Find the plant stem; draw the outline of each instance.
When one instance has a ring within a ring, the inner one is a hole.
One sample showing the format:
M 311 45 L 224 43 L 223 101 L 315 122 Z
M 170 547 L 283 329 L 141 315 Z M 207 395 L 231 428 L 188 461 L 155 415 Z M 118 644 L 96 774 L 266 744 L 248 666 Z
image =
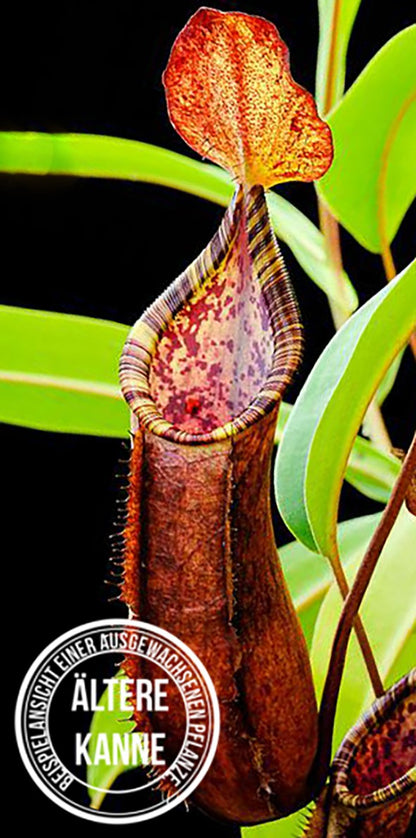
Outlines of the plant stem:
M 340 328 L 349 317 L 350 311 L 346 297 L 345 286 L 343 275 L 343 265 L 340 238 L 339 226 L 336 220 L 320 197 L 318 195 L 318 205 L 320 228 L 324 238 L 328 259 L 331 265 L 340 296 L 341 298 L 345 298 L 345 308 L 328 297 L 328 301 L 336 330 Z
M 390 498 L 365 554 L 353 584 L 345 600 L 333 643 L 329 665 L 319 712 L 319 747 L 311 775 L 311 783 L 314 793 L 318 792 L 325 781 L 331 756 L 334 722 L 338 696 L 344 667 L 347 648 L 351 632 L 364 596 L 367 590 L 383 548 L 395 522 L 410 485 L 416 469 L 416 433 L 415 435 Z
M 359 615 L 357 614 L 354 623 L 354 628 L 368 672 L 372 687 L 376 697 L 383 695 L 384 691 L 384 687 L 381 679 L 370 643 Z M 349 588 L 343 567 L 337 554 L 336 560 L 332 559 L 332 567 L 341 595 L 345 601 L 349 593 Z
M 318 205 L 321 230 L 323 234 L 327 252 L 328 259 L 332 267 L 337 283 L 340 294 L 344 294 L 343 264 L 339 229 L 339 225 L 322 199 L 318 195 Z M 374 399 L 369 406 L 365 419 L 365 423 L 368 434 L 377 447 L 389 453 L 393 447 L 379 407 Z M 347 306 L 341 308 L 335 301 L 329 300 L 330 307 L 335 327 L 337 331 L 349 317 Z
M 393 448 L 393 446 L 384 421 L 380 408 L 374 398 L 368 406 L 364 422 L 365 426 L 365 430 L 379 449 L 391 455 Z
M 387 282 L 391 281 L 395 277 L 397 273 L 389 243 L 385 241 L 381 252 L 381 256 Z

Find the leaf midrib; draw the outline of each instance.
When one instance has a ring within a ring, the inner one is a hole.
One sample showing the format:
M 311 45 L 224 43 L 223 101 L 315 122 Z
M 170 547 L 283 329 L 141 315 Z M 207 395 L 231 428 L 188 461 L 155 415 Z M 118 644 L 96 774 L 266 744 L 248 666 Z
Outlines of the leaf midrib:
M 5 381 L 13 383 L 29 384 L 33 386 L 46 387 L 68 391 L 86 393 L 91 395 L 95 395 L 113 398 L 118 400 L 122 399 L 120 390 L 115 386 L 96 381 L 82 380 L 69 377 L 58 376 L 20 371 L 0 370 L 0 381 Z

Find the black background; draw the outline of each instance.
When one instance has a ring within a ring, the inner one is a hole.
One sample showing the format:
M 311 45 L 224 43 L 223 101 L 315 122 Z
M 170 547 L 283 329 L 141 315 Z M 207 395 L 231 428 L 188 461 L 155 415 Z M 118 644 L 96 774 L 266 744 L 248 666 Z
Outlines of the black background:
M 131 325 L 144 308 L 203 248 L 217 228 L 223 209 L 197 198 L 157 186 L 83 179 L 4 176 L 0 178 L 1 199 L 5 210 L 2 228 L 2 303 L 100 317 Z M 13 643 L 9 637 L 3 659 L 8 696 L 13 706 L 19 685 L 33 658 L 58 634 L 83 622 L 126 612 L 116 603 L 108 603 L 109 539 L 120 493 L 119 460 L 127 455 L 122 441 L 42 432 L 3 425 L 1 431 L 3 533 L 11 539 L 3 554 L 3 601 L 10 603 Z M 109 5 L 91 3 L 33 4 L 31 11 L 20 4 L 3 27 L 3 53 L 7 50 L 3 79 L 1 130 L 70 131 L 106 134 L 142 140 L 192 155 L 170 125 L 166 113 L 161 77 L 173 40 L 199 3 L 143 4 L 125 1 Z M 316 0 L 289 0 L 285 3 L 217 2 L 217 8 L 261 14 L 273 20 L 290 49 L 292 70 L 295 80 L 313 91 L 318 32 Z M 16 827 L 24 820 L 50 835 L 63 826 L 91 836 L 112 828 L 76 820 L 50 802 L 34 785 L 21 764 L 13 741 L 6 768 L 15 802 Z M 347 79 L 349 85 L 386 40 L 413 21 L 411 0 L 396 0 L 383 11 L 377 0 L 363 0 L 351 41 Z M 307 342 L 304 366 L 288 396 L 293 401 L 306 375 L 333 332 L 326 299 L 283 247 L 303 314 Z M 385 416 L 395 446 L 407 448 L 415 418 L 410 396 L 414 391 L 413 362 L 407 351 L 394 393 L 386 401 Z M 347 234 L 343 235 L 345 262 L 363 302 L 385 281 L 379 258 L 362 250 Z M 180 808 L 156 821 L 122 829 L 127 834 L 153 835 L 155 829 L 179 829 L 185 836 L 205 828 L 229 836 L 234 830 L 211 822 L 203 815 Z M 288 183 L 280 191 L 316 221 L 317 217 L 313 186 Z M 341 518 L 373 512 L 380 507 L 347 487 L 342 496 Z M 394 253 L 399 269 L 415 255 L 409 216 L 395 241 Z M 283 526 L 275 516 L 279 544 L 288 539 Z

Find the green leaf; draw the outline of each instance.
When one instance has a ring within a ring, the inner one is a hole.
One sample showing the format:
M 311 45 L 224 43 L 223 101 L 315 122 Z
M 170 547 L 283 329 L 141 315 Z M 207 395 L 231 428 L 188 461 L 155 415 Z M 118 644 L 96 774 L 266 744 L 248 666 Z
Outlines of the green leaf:
M 276 460 L 276 492 L 279 509 L 288 527 L 298 539 L 310 549 L 332 558 L 336 555 L 336 523 L 340 491 L 349 455 L 356 435 L 372 397 L 392 361 L 408 340 L 416 321 L 416 260 L 348 320 L 327 346 L 312 371 L 297 400 L 285 429 Z
M 284 574 L 308 647 L 310 647 L 316 619 L 323 600 L 333 580 L 333 576 L 329 563 L 322 557 L 318 556 L 298 541 L 293 541 L 279 548 L 279 554 Z M 380 519 L 380 513 L 344 521 L 338 527 L 338 535 L 340 547 L 341 560 L 345 568 L 351 565 L 358 555 L 362 555 L 364 549 L 371 537 Z
M 371 442 L 357 435 L 349 459 L 345 475 L 347 481 L 366 496 L 382 503 L 387 503 L 392 489 L 400 470 L 400 461 L 393 455 L 380 450 Z M 280 442 L 292 408 L 288 403 L 282 402 L 279 412 L 275 438 L 276 443 Z
M 394 484 L 399 474 L 401 465 L 400 460 L 395 456 L 380 450 L 375 445 L 357 435 L 350 455 L 345 475 L 347 481 L 366 496 L 382 503 L 387 503 Z
M 250 827 L 241 828 L 242 838 L 298 838 L 302 835 L 305 818 L 308 810 L 305 808 L 293 814 L 286 818 Z
M 397 375 L 399 371 L 404 352 L 403 349 L 394 360 L 383 379 L 377 391 L 375 398 L 378 405 L 381 406 L 391 391 L 395 383 Z
M 416 658 L 416 622 L 403 646 L 402 650 L 399 650 L 396 658 L 393 662 L 390 670 L 388 676 L 389 685 L 397 682 L 403 675 L 411 670 L 415 666 Z
M 279 408 L 278 418 L 275 435 L 275 443 L 279 444 L 283 436 L 284 429 L 286 425 L 292 410 L 292 405 L 285 402 L 282 402 Z
M 46 430 L 120 437 L 128 436 L 129 413 L 119 391 L 118 378 L 118 361 L 129 327 L 107 321 L 55 313 L 0 306 L 0 419 L 5 422 Z
M 370 586 L 362 605 L 360 613 L 375 656 L 386 689 L 414 665 L 415 636 L 416 563 L 413 559 L 416 540 L 416 518 L 403 506 L 381 555 Z M 336 747 L 364 710 L 368 708 L 374 699 L 369 679 L 356 639 L 352 635 L 349 645 L 337 712 L 334 742 Z M 316 624 L 313 640 L 311 658 L 317 695 L 321 695 L 328 664 L 331 641 L 334 635 L 341 609 L 341 598 L 335 583 L 325 597 Z M 346 571 L 348 581 L 352 582 L 364 553 L 364 548 Z
M 318 51 L 316 85 L 316 99 L 318 108 L 322 114 L 326 112 L 325 101 L 329 73 L 333 80 L 330 93 L 332 102 L 337 102 L 341 97 L 344 90 L 346 54 L 351 31 L 361 0 L 318 0 L 319 12 L 319 30 L 320 34 Z M 331 45 L 334 41 L 333 53 L 331 55 Z
M 229 176 L 218 167 L 200 162 L 168 150 L 140 142 L 112 137 L 83 134 L 51 134 L 15 132 L 0 132 L 0 171 L 12 173 L 47 174 L 60 174 L 87 177 L 112 178 L 148 182 L 176 188 L 202 197 L 225 206 L 229 204 L 234 188 Z M 290 247 L 299 263 L 305 271 L 328 296 L 345 307 L 346 298 L 348 313 L 357 307 L 357 295 L 345 274 L 342 295 L 327 258 L 322 235 L 311 221 L 282 197 L 274 193 L 268 193 L 271 217 L 276 231 L 281 239 Z
M 88 751 L 91 758 L 95 751 L 98 735 L 103 734 L 111 738 L 113 733 L 126 734 L 131 733 L 135 727 L 135 723 L 132 719 L 132 710 L 126 711 L 120 709 L 120 687 L 118 683 L 114 688 L 113 704 L 115 709 L 109 709 L 109 691 L 107 687 L 97 703 L 105 709 L 94 713 L 90 727 L 91 738 L 88 744 Z M 91 808 L 98 809 L 104 799 L 106 792 L 113 784 L 118 776 L 126 771 L 139 766 L 140 762 L 131 756 L 131 763 L 127 766 L 123 763 L 107 765 L 102 760 L 96 765 L 92 764 L 87 766 L 87 775 L 88 791 L 91 801 Z M 126 677 L 120 670 L 114 677 L 119 682 Z M 109 748 L 111 754 L 111 746 Z
M 374 252 L 380 252 L 386 244 L 392 241 L 405 214 L 416 193 L 416 168 L 414 164 L 414 150 L 416 146 L 416 25 L 407 28 L 390 40 L 371 61 L 327 119 L 334 135 L 335 158 L 332 166 L 316 187 L 335 216 L 352 235 L 365 247 Z

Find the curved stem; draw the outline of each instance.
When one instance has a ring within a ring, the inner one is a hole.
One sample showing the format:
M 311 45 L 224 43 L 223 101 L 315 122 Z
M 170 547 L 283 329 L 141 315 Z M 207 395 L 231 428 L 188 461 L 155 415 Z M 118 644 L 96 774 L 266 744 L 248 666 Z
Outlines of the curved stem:
M 382 244 L 381 256 L 386 277 L 388 282 L 392 280 L 396 275 L 397 272 L 393 258 L 390 246 L 386 239 Z
M 384 451 L 388 454 L 392 454 L 393 446 L 383 418 L 380 408 L 375 399 L 374 398 L 368 406 L 364 422 L 366 435 L 370 436 L 372 440 L 380 450 Z
M 318 195 L 318 205 L 320 228 L 324 238 L 328 259 L 332 268 L 340 298 L 346 297 L 346 293 L 343 272 L 343 264 L 340 237 L 340 232 L 338 223 L 322 199 Z M 345 307 L 327 297 L 330 308 L 334 324 L 337 330 L 346 322 L 350 315 L 350 307 L 347 299 L 345 299 Z
M 320 223 L 320 227 L 324 237 L 328 258 L 337 281 L 338 290 L 341 295 L 344 289 L 343 274 L 343 264 L 339 230 L 339 225 L 322 199 L 318 195 L 318 204 Z M 366 428 L 371 439 L 380 449 L 390 453 L 393 447 L 379 406 L 374 400 L 369 407 L 365 418 Z M 349 314 L 335 302 L 329 301 L 331 312 L 336 329 L 338 330 L 348 318 Z
M 360 646 L 374 693 L 377 697 L 383 695 L 384 688 L 370 643 L 359 615 L 357 615 L 354 622 L 354 627 L 358 642 Z M 336 561 L 332 560 L 332 567 L 339 589 L 345 601 L 349 593 L 349 587 L 342 564 L 338 555 Z
M 353 625 L 383 548 L 390 533 L 405 498 L 416 468 L 416 433 L 415 435 L 392 493 L 378 526 L 369 545 L 352 586 L 345 600 L 334 640 L 319 713 L 319 747 L 311 775 L 311 785 L 315 794 L 325 782 L 331 755 L 333 731 L 338 696 L 344 667 L 347 648 Z

